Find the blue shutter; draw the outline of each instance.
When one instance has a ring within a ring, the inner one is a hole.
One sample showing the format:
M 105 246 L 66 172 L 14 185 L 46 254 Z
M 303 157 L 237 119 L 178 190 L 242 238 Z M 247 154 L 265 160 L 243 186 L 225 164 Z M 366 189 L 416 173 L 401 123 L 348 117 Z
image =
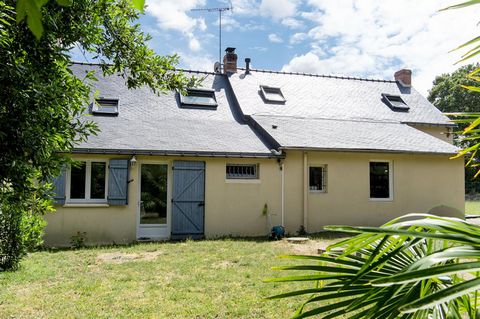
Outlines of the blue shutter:
M 60 175 L 54 178 L 53 181 L 53 191 L 54 189 L 53 203 L 56 205 L 64 205 L 65 203 L 66 195 L 65 197 L 66 176 L 66 166 L 61 169 Z
M 128 171 L 129 159 L 111 159 L 109 163 L 108 198 L 108 205 L 128 205 Z

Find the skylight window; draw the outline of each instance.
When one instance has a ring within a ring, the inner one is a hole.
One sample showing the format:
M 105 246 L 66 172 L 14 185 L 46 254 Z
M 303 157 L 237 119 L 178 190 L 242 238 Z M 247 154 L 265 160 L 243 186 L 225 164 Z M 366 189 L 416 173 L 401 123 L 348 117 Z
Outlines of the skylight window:
M 400 96 L 396 95 L 382 94 L 385 103 L 394 111 L 403 111 L 405 112 L 409 110 L 409 107 L 403 100 Z
M 287 101 L 286 100 L 282 93 L 280 88 L 261 85 L 260 88 L 263 99 L 267 102 L 280 103 L 284 103 Z
M 214 90 L 206 89 L 187 89 L 187 95 L 180 95 L 180 100 L 181 106 L 185 107 L 204 108 L 216 108 L 218 104 L 217 103 Z
M 119 99 L 101 98 L 99 98 L 95 100 L 95 101 L 92 105 L 92 114 L 97 115 L 118 115 L 118 109 Z

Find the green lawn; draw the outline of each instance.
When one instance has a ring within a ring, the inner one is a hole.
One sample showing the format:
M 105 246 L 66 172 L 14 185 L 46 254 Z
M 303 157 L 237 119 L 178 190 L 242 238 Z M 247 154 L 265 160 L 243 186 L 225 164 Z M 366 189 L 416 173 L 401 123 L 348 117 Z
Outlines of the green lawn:
M 465 201 L 465 213 L 468 215 L 480 215 L 480 201 L 467 201 L 469 200 Z
M 32 253 L 22 261 L 20 270 L 14 272 L 0 273 L 0 318 L 283 318 L 290 317 L 302 298 L 273 301 L 263 301 L 264 297 L 300 287 L 311 287 L 312 283 L 278 284 L 261 282 L 263 278 L 281 276 L 281 272 L 271 270 L 271 266 L 289 264 L 289 260 L 277 259 L 278 255 L 294 253 L 315 253 L 318 247 L 323 247 L 333 239 L 315 241 L 307 245 L 291 244 L 284 241 L 227 240 L 191 241 L 176 243 L 139 244 L 127 247 L 95 248 L 51 252 L 47 251 Z

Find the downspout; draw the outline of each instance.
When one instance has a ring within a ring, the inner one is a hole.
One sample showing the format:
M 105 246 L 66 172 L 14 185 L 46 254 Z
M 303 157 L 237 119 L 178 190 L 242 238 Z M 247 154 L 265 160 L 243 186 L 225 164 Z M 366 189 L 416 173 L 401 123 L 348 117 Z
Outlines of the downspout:
M 280 168 L 281 170 L 281 223 L 282 227 L 285 227 L 284 216 L 285 198 L 285 167 L 283 161 Z
M 308 179 L 308 154 L 307 152 L 303 152 L 303 167 L 304 171 L 303 178 L 303 225 L 305 230 L 308 231 Z

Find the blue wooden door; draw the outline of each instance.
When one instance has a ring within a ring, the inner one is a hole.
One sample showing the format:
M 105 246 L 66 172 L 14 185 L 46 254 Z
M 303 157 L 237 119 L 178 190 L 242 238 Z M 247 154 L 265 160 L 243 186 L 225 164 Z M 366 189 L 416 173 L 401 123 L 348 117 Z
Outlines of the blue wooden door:
M 172 205 L 172 239 L 197 238 L 202 238 L 204 234 L 205 183 L 205 162 L 199 161 L 173 161 L 173 182 Z

